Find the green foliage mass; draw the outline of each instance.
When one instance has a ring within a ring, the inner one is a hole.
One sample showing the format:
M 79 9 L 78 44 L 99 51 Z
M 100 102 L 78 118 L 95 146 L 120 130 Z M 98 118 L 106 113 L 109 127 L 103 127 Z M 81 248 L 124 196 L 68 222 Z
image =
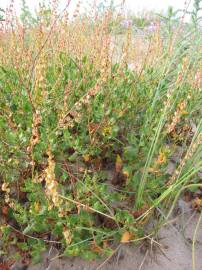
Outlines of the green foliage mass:
M 111 254 L 113 243 L 121 242 L 124 232 L 130 232 L 130 241 L 136 241 L 144 235 L 144 224 L 157 205 L 169 214 L 169 208 L 181 189 L 188 184 L 199 185 L 198 173 L 201 168 L 201 146 L 200 141 L 202 128 L 201 113 L 202 97 L 200 85 L 195 85 L 196 74 L 199 69 L 201 57 L 199 53 L 201 37 L 196 31 L 185 37 L 177 36 L 172 54 L 169 38 L 163 42 L 163 52 L 154 66 L 145 61 L 140 71 L 132 70 L 128 64 L 110 62 L 107 77 L 103 79 L 102 68 L 97 68 L 89 52 L 79 58 L 70 52 L 62 51 L 47 61 L 43 77 L 46 86 L 36 84 L 36 72 L 32 72 L 30 77 L 23 65 L 14 65 L 12 61 L 6 62 L 0 59 L 0 181 L 2 187 L 0 203 L 5 222 L 1 228 L 2 240 L 5 244 L 2 253 L 6 253 L 11 243 L 32 256 L 37 263 L 39 255 L 49 243 L 54 243 L 65 256 L 79 256 L 88 259 Z M 57 183 L 57 191 L 62 202 L 60 206 L 56 204 L 50 207 L 50 199 L 46 193 L 47 179 L 46 170 L 54 163 L 54 172 L 52 176 Z M 179 171 L 170 185 L 169 181 L 172 176 L 166 168 L 179 146 L 184 150 L 181 158 L 188 156 L 183 162 L 175 164 Z M 168 127 L 176 118 L 176 113 L 180 114 L 172 131 L 168 133 Z M 26 24 L 27 11 L 25 4 L 21 20 Z M 25 46 L 31 46 L 32 35 L 27 34 Z M 35 125 L 34 120 L 35 115 L 40 116 L 39 124 Z M 97 84 L 99 80 L 98 91 L 94 94 L 90 94 Z M 37 141 L 30 150 L 30 142 L 36 139 Z M 33 128 L 37 128 L 37 135 L 33 136 Z M 42 53 L 49 53 L 47 47 Z M 48 153 L 51 148 L 52 160 Z M 9 192 L 9 201 L 5 198 Z M 36 55 L 33 52 L 33 63 Z M 4 188 L 5 183 L 10 187 Z M 66 121 L 60 122 L 61 118 Z

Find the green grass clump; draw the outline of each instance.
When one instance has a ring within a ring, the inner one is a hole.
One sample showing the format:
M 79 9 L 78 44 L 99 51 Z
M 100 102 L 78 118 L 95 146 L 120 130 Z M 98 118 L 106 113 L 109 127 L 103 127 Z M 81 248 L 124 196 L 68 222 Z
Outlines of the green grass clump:
M 123 46 L 115 45 L 116 38 L 111 28 L 115 15 L 108 11 L 100 16 L 96 15 L 96 21 L 87 16 L 79 17 L 76 11 L 73 19 L 69 19 L 65 10 L 61 13 L 41 7 L 37 18 L 31 26 L 27 27 L 19 22 L 17 18 L 6 22 L 0 33 L 0 136 L 1 229 L 0 234 L 4 244 L 0 254 L 6 254 L 11 246 L 16 246 L 17 255 L 33 257 L 37 262 L 40 253 L 51 243 L 60 249 L 61 253 L 68 256 L 80 256 L 88 260 L 112 253 L 113 243 L 136 242 L 144 236 L 144 225 L 155 212 L 156 207 L 162 207 L 168 218 L 174 202 L 183 190 L 201 186 L 198 174 L 202 166 L 201 157 L 202 126 L 201 115 L 202 96 L 201 81 L 201 36 L 196 27 L 186 28 L 181 22 L 167 37 L 163 36 L 158 20 L 155 31 L 144 37 L 134 37 L 131 29 L 127 29 L 121 36 Z M 181 153 L 175 162 L 175 168 L 171 173 L 167 167 L 181 149 Z

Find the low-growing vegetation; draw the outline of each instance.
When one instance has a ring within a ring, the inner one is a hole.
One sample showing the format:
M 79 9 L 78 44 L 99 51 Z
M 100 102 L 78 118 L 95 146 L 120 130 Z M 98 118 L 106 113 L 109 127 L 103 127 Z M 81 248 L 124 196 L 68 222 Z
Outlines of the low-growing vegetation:
M 202 187 L 199 171 L 202 167 L 202 138 L 201 31 L 196 17 L 189 23 L 185 24 L 182 17 L 174 20 L 173 28 L 171 15 L 162 21 L 162 17 L 156 16 L 151 29 L 140 35 L 134 31 L 133 24 L 120 22 L 126 20 L 120 12 L 105 8 L 100 12 L 94 7 L 89 13 L 81 16 L 79 2 L 72 17 L 68 13 L 70 1 L 64 10 L 59 10 L 57 1 L 53 1 L 52 5 L 48 6 L 41 5 L 35 17 L 27 10 L 25 1 L 20 20 L 15 14 L 12 5 L 3 15 L 0 37 L 0 202 L 1 209 L 0 232 L 0 256 L 22 257 L 36 262 L 40 259 L 40 255 L 50 244 L 59 249 L 61 256 L 80 256 L 86 259 L 91 259 L 112 254 L 114 248 L 117 243 L 136 242 L 147 236 L 144 227 L 151 217 L 159 218 L 160 223 L 166 222 L 170 215 L 178 197 L 186 190 L 194 191 Z M 202 204 L 198 196 L 197 207 Z M 164 215 L 159 216 L 158 207 Z M 156 230 L 151 230 L 150 235 L 154 234 Z M 15 252 L 10 254 L 14 246 Z

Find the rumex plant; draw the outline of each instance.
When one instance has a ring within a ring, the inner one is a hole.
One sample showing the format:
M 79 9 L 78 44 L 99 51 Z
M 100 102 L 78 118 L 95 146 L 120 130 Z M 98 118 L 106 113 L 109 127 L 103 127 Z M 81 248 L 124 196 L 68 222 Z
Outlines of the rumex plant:
M 113 22 L 120 21 L 120 15 L 110 8 L 101 13 L 94 9 L 94 17 L 87 14 L 80 15 L 80 5 L 79 1 L 72 18 L 68 12 L 70 0 L 64 10 L 59 10 L 57 1 L 53 1 L 49 8 L 41 4 L 35 18 L 29 14 L 24 0 L 22 22 L 15 16 L 11 5 L 5 22 L 2 26 L 0 34 L 0 178 L 1 229 L 0 233 L 4 244 L 1 254 L 8 254 L 10 245 L 16 247 L 16 256 L 33 257 L 37 262 L 40 253 L 50 244 L 54 245 L 66 256 L 80 256 L 89 259 L 111 254 L 115 243 L 136 242 L 144 236 L 144 225 L 152 215 L 155 208 L 161 204 L 169 214 L 172 207 L 171 201 L 179 195 L 179 191 L 193 184 L 200 188 L 201 183 L 198 174 L 201 169 L 201 107 L 202 103 L 200 54 L 201 46 L 200 30 L 189 31 L 181 21 L 171 35 L 165 37 L 158 17 L 154 31 L 144 36 L 133 36 L 132 25 L 123 30 L 123 36 L 116 36 L 117 30 L 113 32 Z M 182 151 L 172 174 L 166 169 L 179 147 Z

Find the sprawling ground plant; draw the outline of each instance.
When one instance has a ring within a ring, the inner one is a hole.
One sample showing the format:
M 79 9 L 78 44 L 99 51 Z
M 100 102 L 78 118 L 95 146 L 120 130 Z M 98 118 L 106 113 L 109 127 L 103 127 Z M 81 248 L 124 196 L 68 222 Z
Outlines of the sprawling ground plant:
M 199 173 L 202 164 L 201 153 L 202 129 L 201 110 L 202 106 L 201 69 L 201 40 L 200 29 L 194 24 L 185 24 L 182 19 L 175 20 L 175 27 L 171 27 L 172 20 L 169 20 L 169 32 L 165 22 L 158 18 L 140 34 L 134 31 L 130 23 L 119 24 L 124 20 L 123 16 L 109 9 L 99 12 L 94 8 L 89 15 L 79 15 L 79 3 L 72 17 L 68 14 L 70 1 L 62 12 L 57 7 L 57 0 L 49 7 L 41 5 L 35 19 L 24 5 L 21 21 L 16 17 L 11 5 L 5 14 L 5 19 L 2 23 L 0 35 L 0 181 L 1 231 L 1 255 L 9 253 L 10 248 L 14 246 L 16 251 L 15 256 L 33 257 L 37 261 L 40 253 L 50 244 L 55 245 L 66 256 L 81 256 L 88 259 L 111 254 L 115 243 L 136 242 L 145 237 L 144 225 L 155 212 L 156 207 L 164 213 L 164 218 L 168 218 L 176 200 L 184 190 L 201 188 Z M 121 32 L 117 30 L 120 24 Z

